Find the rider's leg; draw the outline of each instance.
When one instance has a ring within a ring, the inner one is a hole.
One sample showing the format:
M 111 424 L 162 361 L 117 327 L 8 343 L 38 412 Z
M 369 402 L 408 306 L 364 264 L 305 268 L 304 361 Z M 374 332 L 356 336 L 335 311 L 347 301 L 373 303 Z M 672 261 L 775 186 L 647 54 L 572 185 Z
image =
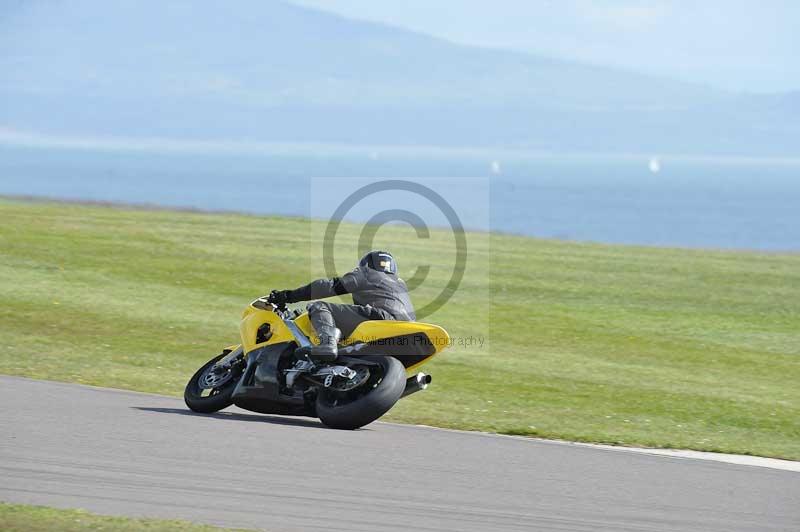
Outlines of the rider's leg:
M 361 322 L 372 319 L 381 319 L 373 314 L 371 307 L 338 304 L 321 301 L 317 301 L 308 306 L 309 318 L 319 338 L 319 344 L 312 347 L 311 356 L 319 360 L 326 361 L 335 360 L 338 355 L 338 349 L 337 345 L 342 336 L 348 337 Z

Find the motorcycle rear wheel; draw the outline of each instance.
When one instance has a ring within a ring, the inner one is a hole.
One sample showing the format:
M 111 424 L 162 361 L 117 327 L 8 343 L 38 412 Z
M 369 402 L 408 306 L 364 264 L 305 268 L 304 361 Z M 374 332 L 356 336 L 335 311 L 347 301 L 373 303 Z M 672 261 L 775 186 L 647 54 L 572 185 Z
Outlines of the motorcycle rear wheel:
M 233 405 L 232 395 L 237 383 L 239 379 L 238 375 L 234 374 L 218 387 L 212 388 L 209 395 L 203 397 L 203 391 L 209 389 L 200 385 L 200 382 L 217 361 L 227 355 L 227 351 L 213 358 L 199 369 L 192 377 L 185 387 L 184 398 L 186 404 L 192 411 L 200 413 L 213 413 Z
M 327 426 L 338 429 L 353 430 L 366 425 L 376 420 L 389 411 L 401 397 L 405 388 L 406 380 L 405 369 L 402 363 L 394 357 L 386 356 L 364 356 L 364 360 L 376 363 L 380 366 L 380 371 L 365 384 L 367 391 L 361 390 L 359 396 L 353 398 L 351 393 L 344 394 L 325 388 L 320 389 L 316 402 L 316 412 L 321 421 Z

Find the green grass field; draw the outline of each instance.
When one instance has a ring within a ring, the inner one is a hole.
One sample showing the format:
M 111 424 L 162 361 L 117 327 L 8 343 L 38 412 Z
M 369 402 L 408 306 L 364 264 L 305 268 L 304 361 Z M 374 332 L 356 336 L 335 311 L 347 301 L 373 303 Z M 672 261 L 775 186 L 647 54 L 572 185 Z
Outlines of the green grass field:
M 135 532 L 232 532 L 235 530 L 196 524 L 184 521 L 147 519 L 136 519 L 117 517 L 101 516 L 81 510 L 65 510 L 26 505 L 17 505 L 0 503 L 0 530 L 7 532 L 73 532 L 96 531 Z
M 394 421 L 581 441 L 720 451 L 800 459 L 800 255 L 672 249 L 570 243 L 500 235 L 471 234 L 467 275 L 451 301 L 429 320 L 442 325 L 456 338 L 483 337 L 485 346 L 455 346 L 425 368 L 435 377 L 429 391 L 401 401 L 387 418 Z M 319 223 L 298 219 L 116 208 L 0 199 L 0 373 L 180 395 L 189 375 L 223 346 L 237 342 L 239 313 L 249 301 L 273 288 L 291 288 L 310 280 Z M 380 229 L 377 244 L 390 249 L 403 261 L 443 262 L 447 234 L 434 232 L 430 240 L 418 240 L 411 232 L 397 227 Z M 414 293 L 415 300 L 425 300 L 450 276 L 450 267 L 433 268 L 427 285 Z M 337 250 L 337 263 L 354 264 L 359 227 L 345 226 L 354 247 Z

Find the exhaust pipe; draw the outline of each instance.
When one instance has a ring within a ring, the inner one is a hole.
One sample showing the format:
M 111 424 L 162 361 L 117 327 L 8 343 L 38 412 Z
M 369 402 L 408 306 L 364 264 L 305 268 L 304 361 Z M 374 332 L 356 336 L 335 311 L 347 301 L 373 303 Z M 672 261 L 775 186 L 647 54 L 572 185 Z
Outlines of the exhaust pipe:
M 405 389 L 401 397 L 405 397 L 409 395 L 426 389 L 432 380 L 431 376 L 424 373 L 418 373 L 418 374 L 407 379 Z

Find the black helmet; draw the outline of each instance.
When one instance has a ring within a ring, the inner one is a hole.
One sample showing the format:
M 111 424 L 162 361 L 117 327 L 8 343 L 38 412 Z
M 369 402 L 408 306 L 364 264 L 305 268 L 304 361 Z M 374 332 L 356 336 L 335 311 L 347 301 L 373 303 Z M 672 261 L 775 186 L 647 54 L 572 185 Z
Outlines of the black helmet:
M 385 251 L 370 251 L 361 258 L 359 264 L 360 268 L 365 266 L 378 271 L 393 274 L 397 274 L 397 268 L 396 261 L 390 253 Z

